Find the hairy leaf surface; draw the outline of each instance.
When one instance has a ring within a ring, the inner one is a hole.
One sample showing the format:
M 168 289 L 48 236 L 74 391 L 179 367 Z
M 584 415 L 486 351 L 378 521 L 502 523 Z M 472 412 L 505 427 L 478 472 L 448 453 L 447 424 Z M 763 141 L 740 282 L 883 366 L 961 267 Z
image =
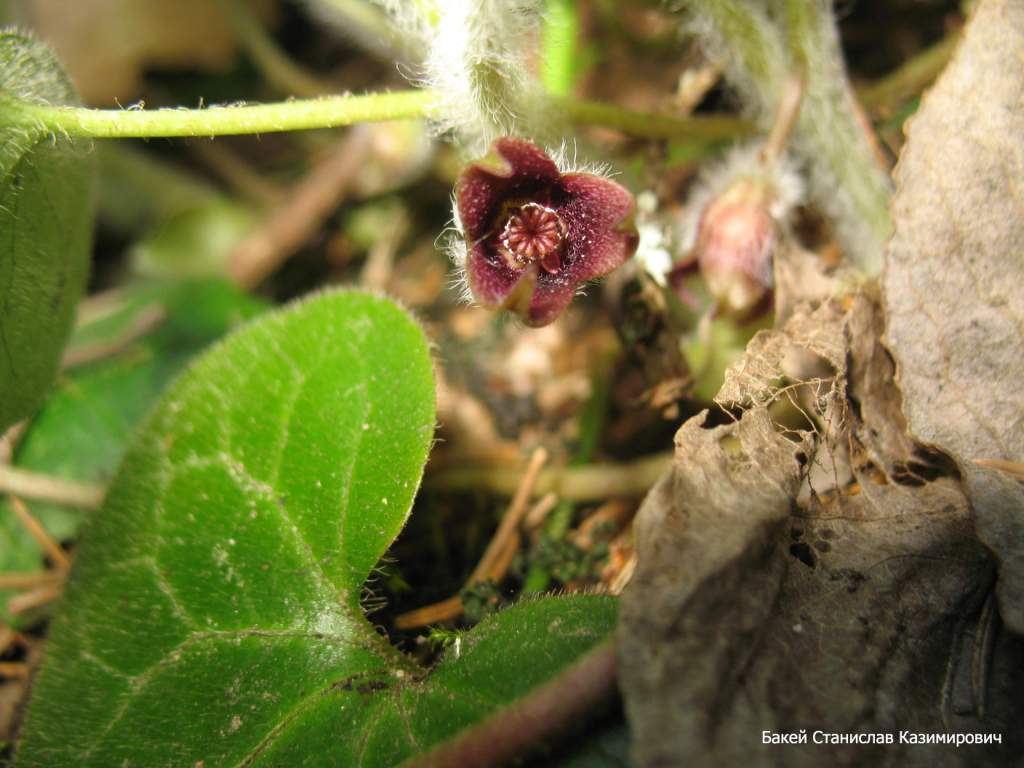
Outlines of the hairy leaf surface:
M 74 317 L 74 311 L 86 282 L 93 220 L 93 164 L 88 141 L 70 141 L 41 129 L 4 126 L 5 105 L 18 101 L 39 104 L 74 104 L 74 91 L 50 52 L 39 42 L 21 33 L 0 30 L 0 432 L 35 411 L 53 382 Z
M 116 353 L 61 374 L 50 396 L 20 442 L 13 463 L 20 468 L 73 481 L 106 484 L 111 480 L 129 442 L 163 390 L 193 356 L 238 324 L 260 312 L 264 305 L 223 281 L 198 281 L 179 284 L 138 284 L 125 289 L 116 307 L 80 324 L 72 335 L 66 352 L 81 355 L 92 350 L 116 348 Z M 38 570 L 44 566 L 44 554 L 39 544 L 12 513 L 6 500 L 0 498 L 0 572 Z M 57 541 L 74 539 L 83 511 L 58 504 L 25 499 L 31 512 Z M 15 625 L 37 619 L 39 615 L 6 615 L 8 592 L 0 590 L 0 620 Z M 123 343 L 142 328 L 151 329 L 130 343 Z
M 420 668 L 387 643 L 364 617 L 360 607 L 361 586 L 408 516 L 434 430 L 434 386 L 430 357 L 421 329 L 385 299 L 350 292 L 323 294 L 253 323 L 205 355 L 166 395 L 121 466 L 104 506 L 86 526 L 63 608 L 54 623 L 47 660 L 40 674 L 18 752 L 21 765 L 247 765 L 390 766 L 480 720 L 547 679 L 606 636 L 614 624 L 614 601 L 596 597 L 539 600 L 499 614 L 468 633 L 432 673 Z

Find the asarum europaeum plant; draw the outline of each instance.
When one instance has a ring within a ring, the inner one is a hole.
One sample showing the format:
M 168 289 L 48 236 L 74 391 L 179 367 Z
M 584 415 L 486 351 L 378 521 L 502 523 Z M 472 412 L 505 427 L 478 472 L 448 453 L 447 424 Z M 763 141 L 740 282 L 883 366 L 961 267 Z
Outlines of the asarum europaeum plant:
M 471 296 L 485 308 L 506 308 L 518 314 L 528 326 L 542 326 L 551 322 L 567 308 L 581 283 L 603 276 L 622 265 L 635 253 L 639 239 L 634 219 L 635 203 L 633 195 L 616 182 L 592 172 L 562 172 L 554 160 L 539 147 L 523 139 L 504 137 L 494 142 L 491 154 L 468 165 L 457 182 L 454 198 L 459 238 L 452 243 L 453 260 L 461 267 Z

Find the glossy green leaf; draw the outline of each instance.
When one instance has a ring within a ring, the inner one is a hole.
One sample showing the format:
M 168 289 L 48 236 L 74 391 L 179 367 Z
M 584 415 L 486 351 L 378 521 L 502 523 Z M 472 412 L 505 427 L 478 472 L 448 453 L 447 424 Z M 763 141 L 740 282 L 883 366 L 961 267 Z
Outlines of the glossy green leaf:
M 93 166 L 89 141 L 71 141 L 44 131 L 3 125 L 5 106 L 15 102 L 68 104 L 76 102 L 72 87 L 47 47 L 30 37 L 10 30 L 0 31 L 0 431 L 35 411 L 53 382 L 87 276 L 93 217 Z
M 60 374 L 55 388 L 19 444 L 14 463 L 21 468 L 74 481 L 108 484 L 129 440 L 168 383 L 194 355 L 235 326 L 260 312 L 265 305 L 223 281 L 207 281 L 176 284 L 137 284 L 127 287 L 113 310 L 77 327 L 67 349 L 73 353 L 94 345 L 110 344 L 152 317 L 153 330 L 106 359 Z M 0 498 L 0 572 L 39 570 L 43 565 L 43 551 L 9 509 L 7 501 Z M 26 500 L 31 512 L 58 541 L 74 537 L 83 512 L 56 504 Z M 0 590 L 0 621 L 16 624 L 34 617 L 6 615 L 7 593 Z
M 434 672 L 426 673 L 390 646 L 365 618 L 359 603 L 364 582 L 408 516 L 434 430 L 434 387 L 431 362 L 423 333 L 399 308 L 379 297 L 348 292 L 323 294 L 255 322 L 206 354 L 167 394 L 129 451 L 102 508 L 86 525 L 64 603 L 54 622 L 46 661 L 38 678 L 18 752 L 19 765 L 217 766 L 242 765 L 389 766 L 479 720 L 555 673 L 606 636 L 616 620 L 614 600 L 596 597 L 545 599 L 498 614 L 462 637 Z

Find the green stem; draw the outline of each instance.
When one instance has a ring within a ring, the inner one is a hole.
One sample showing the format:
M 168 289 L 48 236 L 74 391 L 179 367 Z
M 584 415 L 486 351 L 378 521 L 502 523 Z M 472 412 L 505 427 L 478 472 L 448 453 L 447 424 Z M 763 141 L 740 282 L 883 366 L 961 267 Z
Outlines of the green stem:
M 710 51 L 723 51 L 728 57 L 727 76 L 756 113 L 762 125 L 769 126 L 778 109 L 786 81 L 802 75 L 807 89 L 789 147 L 807 164 L 811 196 L 835 223 L 836 233 L 849 259 L 867 275 L 877 274 L 882 264 L 882 247 L 891 227 L 888 213 L 889 183 L 874 159 L 866 130 L 860 123 L 846 76 L 829 0 L 772 0 L 773 16 L 766 14 L 763 4 L 734 0 L 690 0 L 687 4 Z
M 948 63 L 962 36 L 958 32 L 948 36 L 937 43 L 921 52 L 878 81 L 859 89 L 858 95 L 862 104 L 867 108 L 875 112 L 895 111 L 903 101 L 919 93 L 937 78 Z
M 752 133 L 753 125 L 745 120 L 729 116 L 679 117 L 667 114 L 637 112 L 609 104 L 591 101 L 563 100 L 559 103 L 568 113 L 572 121 L 581 125 L 593 125 L 611 128 L 636 137 L 651 139 L 670 139 L 675 138 L 704 139 L 710 141 L 727 140 Z
M 672 451 L 651 455 L 621 464 L 604 463 L 544 469 L 540 472 L 534 490 L 535 497 L 552 491 L 564 500 L 579 502 L 603 501 L 613 497 L 629 497 L 642 496 L 650 490 L 671 463 Z M 457 492 L 488 491 L 497 495 L 512 496 L 519 486 L 522 473 L 520 469 L 509 467 L 463 467 L 440 471 L 426 478 L 424 486 L 430 489 Z
M 545 8 L 542 36 L 542 78 L 546 91 L 553 96 L 564 97 L 571 94 L 575 81 L 577 62 L 577 46 L 578 26 L 576 0 L 547 0 Z
M 781 93 L 788 71 L 786 55 L 780 36 L 760 5 L 742 0 L 693 0 L 688 4 L 693 14 L 703 20 L 699 28 L 711 37 L 702 42 L 713 56 L 727 56 L 727 72 L 729 78 L 748 103 L 774 105 Z M 774 109 L 760 110 L 760 117 L 765 126 L 769 125 Z
M 783 0 L 783 21 L 787 41 L 795 64 L 806 74 L 806 91 L 795 133 L 796 147 L 811 163 L 811 186 L 820 203 L 836 223 L 837 233 L 849 258 L 868 276 L 881 272 L 884 244 L 892 229 L 889 213 L 890 183 L 878 165 L 869 142 L 870 127 L 860 121 L 848 81 L 832 13 L 832 3 L 820 0 Z
M 0 101 L 0 127 L 19 126 L 77 137 L 108 138 L 157 138 L 253 134 L 338 127 L 367 122 L 430 118 L 435 114 L 437 94 L 429 90 L 411 90 L 386 93 L 327 97 L 255 105 L 217 106 L 199 109 L 168 108 L 147 111 L 143 109 L 103 110 L 30 104 L 18 101 Z M 681 118 L 670 115 L 637 112 L 598 102 L 565 100 L 560 103 L 574 122 L 584 125 L 602 125 L 643 139 L 684 138 L 713 141 L 730 139 L 751 132 L 752 125 L 735 117 L 715 116 Z
M 0 103 L 0 126 L 24 125 L 68 135 L 101 138 L 142 138 L 254 134 L 347 126 L 359 123 L 430 117 L 436 94 L 428 90 L 409 90 L 389 93 L 339 96 L 242 106 L 216 106 L 202 109 L 102 110 L 48 106 L 15 102 Z

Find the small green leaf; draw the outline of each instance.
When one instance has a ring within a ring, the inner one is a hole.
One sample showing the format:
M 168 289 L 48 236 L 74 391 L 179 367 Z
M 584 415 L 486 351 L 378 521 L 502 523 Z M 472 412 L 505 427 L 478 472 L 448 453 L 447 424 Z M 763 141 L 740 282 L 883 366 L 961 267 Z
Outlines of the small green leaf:
M 107 142 L 98 145 L 99 171 L 98 195 L 100 221 L 120 236 L 133 241 L 129 254 L 132 272 L 149 277 L 181 279 L 224 274 L 227 256 L 254 229 L 259 213 L 251 206 L 226 197 L 218 189 L 165 160 L 139 149 L 128 142 Z
M 223 274 L 229 254 L 253 229 L 259 217 L 252 209 L 232 201 L 223 200 L 195 206 L 178 213 L 159 223 L 132 247 L 130 255 L 135 272 L 149 276 L 179 278 Z
M 21 468 L 74 481 L 107 484 L 120 461 L 129 440 L 163 389 L 194 355 L 236 325 L 262 311 L 264 305 L 223 281 L 198 281 L 179 284 L 136 284 L 126 288 L 118 309 L 77 327 L 68 346 L 69 352 L 118 339 L 147 316 L 158 319 L 153 331 L 108 358 L 59 375 L 55 388 L 19 444 L 14 463 Z M 7 500 L 0 499 L 0 572 L 37 570 L 43 567 L 43 551 L 10 510 Z M 73 539 L 82 516 L 81 511 L 56 504 L 25 500 L 33 514 L 56 540 Z M 0 590 L 0 621 L 14 625 L 33 616 L 7 616 L 6 606 L 10 593 Z
M 359 293 L 327 293 L 263 318 L 208 352 L 165 396 L 121 465 L 103 508 L 87 522 L 63 605 L 53 624 L 47 659 L 37 681 L 18 754 L 21 766 L 104 765 L 251 765 L 390 766 L 482 719 L 554 674 L 606 636 L 616 620 L 614 599 L 594 597 L 540 600 L 496 615 L 460 638 L 434 673 L 419 668 L 389 645 L 362 614 L 359 601 L 364 582 L 407 518 L 434 432 L 434 384 L 428 347 L 419 327 L 387 300 Z
M 76 103 L 72 86 L 47 48 L 29 36 L 3 29 L 0 33 L 0 432 L 35 411 L 53 382 L 87 276 L 93 217 L 93 164 L 88 141 L 71 141 L 40 129 L 4 126 L 3 112 L 18 102 L 55 105 Z

